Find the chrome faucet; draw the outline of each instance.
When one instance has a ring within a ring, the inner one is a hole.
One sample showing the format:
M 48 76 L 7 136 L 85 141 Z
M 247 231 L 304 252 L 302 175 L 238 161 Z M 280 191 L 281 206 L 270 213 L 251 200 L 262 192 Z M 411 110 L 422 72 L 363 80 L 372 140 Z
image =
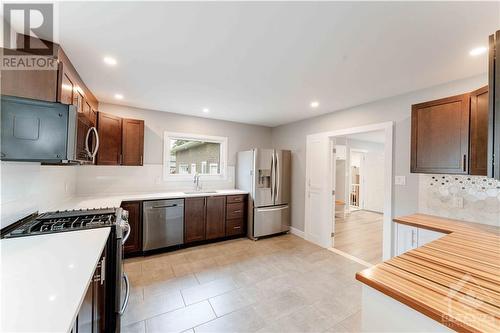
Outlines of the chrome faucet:
M 194 187 L 195 191 L 201 191 L 202 187 L 200 181 L 200 174 L 196 173 L 194 176 Z

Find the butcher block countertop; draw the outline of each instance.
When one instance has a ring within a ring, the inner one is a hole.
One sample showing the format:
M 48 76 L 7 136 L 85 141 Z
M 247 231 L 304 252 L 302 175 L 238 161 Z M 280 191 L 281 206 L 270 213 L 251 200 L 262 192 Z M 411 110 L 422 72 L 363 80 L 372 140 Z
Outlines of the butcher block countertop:
M 500 228 L 458 221 L 421 214 L 412 215 L 396 218 L 395 222 L 446 233 L 446 235 L 425 245 L 407 252 L 356 274 L 356 279 L 377 290 L 399 301 L 450 328 L 462 332 L 500 332 Z

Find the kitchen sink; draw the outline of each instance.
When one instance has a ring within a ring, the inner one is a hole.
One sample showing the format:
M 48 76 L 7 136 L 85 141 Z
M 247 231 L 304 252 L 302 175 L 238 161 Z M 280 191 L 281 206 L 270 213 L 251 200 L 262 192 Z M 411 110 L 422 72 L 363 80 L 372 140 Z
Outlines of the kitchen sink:
M 186 192 L 183 193 L 187 194 L 210 194 L 217 193 L 217 191 L 190 191 Z

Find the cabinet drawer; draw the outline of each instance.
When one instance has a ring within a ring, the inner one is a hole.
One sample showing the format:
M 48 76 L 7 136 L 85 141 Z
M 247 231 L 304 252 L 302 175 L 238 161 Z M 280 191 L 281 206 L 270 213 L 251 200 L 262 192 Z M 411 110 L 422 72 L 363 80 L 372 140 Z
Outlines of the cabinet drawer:
M 243 234 L 244 229 L 243 226 L 243 219 L 237 219 L 233 220 L 227 220 L 226 223 L 226 236 L 231 236 L 236 235 Z
M 227 203 L 239 203 L 244 202 L 245 196 L 247 195 L 230 195 L 232 196 L 227 196 Z
M 229 203 L 227 204 L 226 213 L 226 219 L 230 219 L 243 218 L 245 209 L 245 204 L 243 203 Z

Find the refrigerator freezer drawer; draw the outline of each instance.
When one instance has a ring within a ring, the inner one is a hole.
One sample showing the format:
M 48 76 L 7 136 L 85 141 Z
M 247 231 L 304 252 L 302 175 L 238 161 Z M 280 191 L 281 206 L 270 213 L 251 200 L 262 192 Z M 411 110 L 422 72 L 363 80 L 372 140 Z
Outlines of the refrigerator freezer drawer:
M 259 208 L 254 208 L 254 228 L 253 233 L 255 238 L 278 233 L 283 232 L 289 231 L 290 227 L 289 205 L 283 205 L 281 206 L 275 206 Z

